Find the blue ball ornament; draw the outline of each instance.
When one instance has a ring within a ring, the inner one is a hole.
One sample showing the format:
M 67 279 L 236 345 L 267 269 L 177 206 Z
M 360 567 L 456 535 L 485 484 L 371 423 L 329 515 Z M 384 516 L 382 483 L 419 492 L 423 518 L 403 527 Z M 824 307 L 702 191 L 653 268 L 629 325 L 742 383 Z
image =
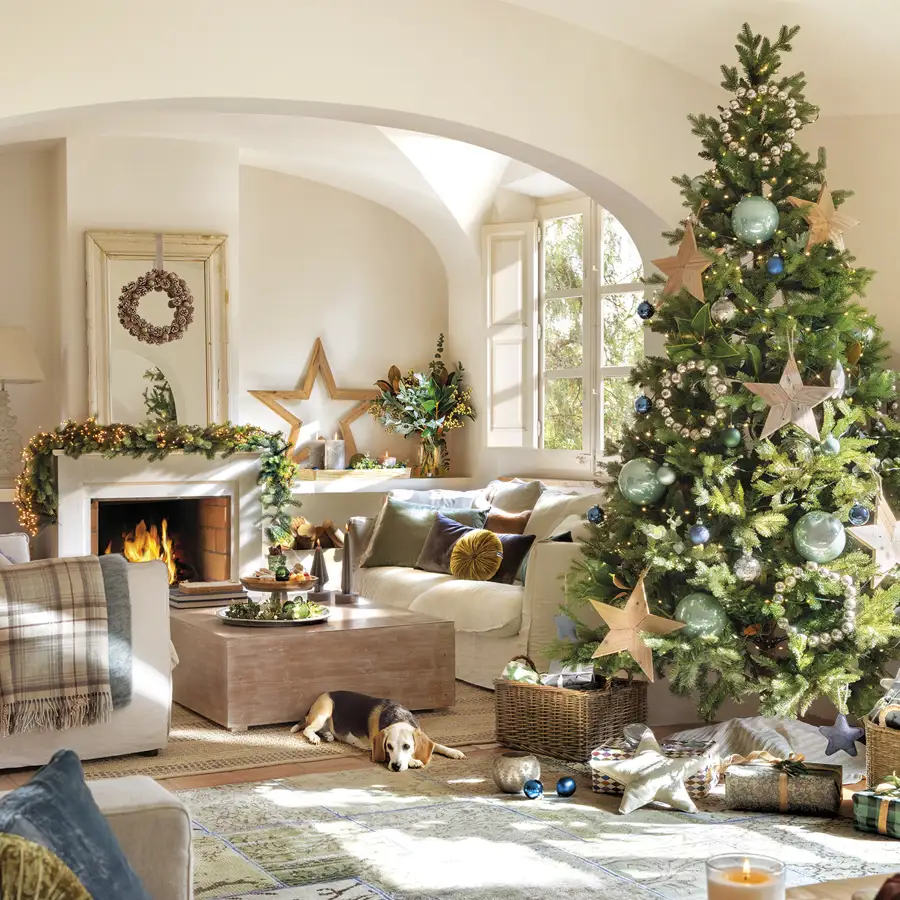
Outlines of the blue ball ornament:
M 734 208 L 731 219 L 733 232 L 738 238 L 747 243 L 758 244 L 773 237 L 779 224 L 779 215 L 777 207 L 769 200 L 760 196 L 743 198 Z
M 675 611 L 675 618 L 686 625 L 680 632 L 688 637 L 701 636 L 712 636 L 722 634 L 728 622 L 728 615 L 718 600 L 709 594 L 702 592 L 693 592 L 682 599 L 678 604 Z
M 544 791 L 542 782 L 540 780 L 533 779 L 526 781 L 523 787 L 523 792 L 528 799 L 538 799 L 542 797 Z
M 659 466 L 655 461 L 642 457 L 637 457 L 624 464 L 618 476 L 618 486 L 623 496 L 631 502 L 637 505 L 644 505 L 654 503 L 660 499 L 665 493 L 665 486 L 660 483 L 657 477 Z
M 556 786 L 557 795 L 567 798 L 572 796 L 576 790 L 576 782 L 572 777 L 564 776 L 559 779 Z
M 722 439 L 725 446 L 729 448 L 736 448 L 741 442 L 741 434 L 739 430 L 733 426 L 725 429 L 722 433 Z
M 870 518 L 870 513 L 869 509 L 861 504 L 855 504 L 851 508 L 848 514 L 848 520 L 852 526 L 861 526 L 867 524 Z
M 783 259 L 779 256 L 771 256 L 766 262 L 766 269 L 769 274 L 774 275 L 782 274 L 784 270 L 784 264 Z
M 821 443 L 820 448 L 823 454 L 828 455 L 837 455 L 840 451 L 840 441 L 833 435 L 828 435 Z
M 603 522 L 605 518 L 605 513 L 599 506 L 595 505 L 588 510 L 587 517 L 588 522 L 595 525 Z
M 641 319 L 646 321 L 651 319 L 655 313 L 655 307 L 648 301 L 645 300 L 638 304 L 637 310 L 637 314 Z
M 634 408 L 636 413 L 640 415 L 646 415 L 652 410 L 652 400 L 644 395 L 640 395 L 634 402 Z
M 804 559 L 821 564 L 834 560 L 843 552 L 846 542 L 846 534 L 843 525 L 836 516 L 821 510 L 814 510 L 801 517 L 793 528 L 793 539 L 796 550 Z
M 707 527 L 701 524 L 696 524 L 689 529 L 689 538 L 692 544 L 697 545 L 705 544 L 710 538 L 710 533 Z

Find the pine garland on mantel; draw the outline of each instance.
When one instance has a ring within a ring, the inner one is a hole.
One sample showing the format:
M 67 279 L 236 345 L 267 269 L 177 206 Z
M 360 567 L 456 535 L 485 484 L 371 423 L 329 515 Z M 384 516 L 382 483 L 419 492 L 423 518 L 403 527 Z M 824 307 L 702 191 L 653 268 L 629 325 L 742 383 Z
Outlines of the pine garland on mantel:
M 17 478 L 15 502 L 21 526 L 34 536 L 46 525 L 57 522 L 59 497 L 54 452 L 61 451 L 73 458 L 90 453 L 99 453 L 108 459 L 120 456 L 161 460 L 173 452 L 227 458 L 238 452 L 261 453 L 259 481 L 261 488 L 262 522 L 267 540 L 274 544 L 290 531 L 290 508 L 301 505 L 293 498 L 292 489 L 298 467 L 286 451 L 289 445 L 281 432 L 267 432 L 256 426 L 225 423 L 203 427 L 174 424 L 150 427 L 121 424 L 99 425 L 93 417 L 80 424 L 69 419 L 53 431 L 38 433 L 23 452 L 24 470 Z

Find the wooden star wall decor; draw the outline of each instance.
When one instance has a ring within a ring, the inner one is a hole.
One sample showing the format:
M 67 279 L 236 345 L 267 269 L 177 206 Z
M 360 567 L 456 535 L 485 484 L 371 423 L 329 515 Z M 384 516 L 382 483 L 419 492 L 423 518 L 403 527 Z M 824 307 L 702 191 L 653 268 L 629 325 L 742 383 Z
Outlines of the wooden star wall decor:
M 874 524 L 852 527 L 847 530 L 859 543 L 874 552 L 874 560 L 878 566 L 879 572 L 873 579 L 873 586 L 877 587 L 886 576 L 900 561 L 900 530 L 897 520 L 882 493 L 878 495 Z
M 712 261 L 698 250 L 692 225 L 689 221 L 685 227 L 685 232 L 676 256 L 651 260 L 668 279 L 662 291 L 663 296 L 673 295 L 683 288 L 693 295 L 700 303 L 704 302 L 704 293 L 702 279 L 702 273 L 712 265 Z
M 309 457 L 309 447 L 297 448 L 297 442 L 303 421 L 280 401 L 297 401 L 308 400 L 318 376 L 322 375 L 329 398 L 333 400 L 349 400 L 358 401 L 338 422 L 339 432 L 344 442 L 347 461 L 358 452 L 350 425 L 367 412 L 370 402 L 379 395 L 375 389 L 350 389 L 337 387 L 321 339 L 317 338 L 313 347 L 313 352 L 299 388 L 292 390 L 250 390 L 249 392 L 290 425 L 288 441 L 296 461 L 302 461 Z
M 786 198 L 794 207 L 806 210 L 801 214 L 810 226 L 806 249 L 810 250 L 814 245 L 831 241 L 839 251 L 844 249 L 843 232 L 859 224 L 858 221 L 837 210 L 834 205 L 831 193 L 824 182 L 816 202 L 793 196 Z
M 764 399 L 770 408 L 767 418 L 759 438 L 763 440 L 789 423 L 794 423 L 814 439 L 819 441 L 819 431 L 812 409 L 833 395 L 834 387 L 804 386 L 794 355 L 791 354 L 778 384 L 762 383 L 745 383 L 746 388 Z
M 657 616 L 650 613 L 644 585 L 644 577 L 643 573 L 623 609 L 591 599 L 591 603 L 604 621 L 609 627 L 609 631 L 591 658 L 596 658 L 623 652 L 630 653 L 650 681 L 654 682 L 654 675 L 651 649 L 641 639 L 641 633 L 660 634 L 667 634 L 685 627 L 683 623 Z

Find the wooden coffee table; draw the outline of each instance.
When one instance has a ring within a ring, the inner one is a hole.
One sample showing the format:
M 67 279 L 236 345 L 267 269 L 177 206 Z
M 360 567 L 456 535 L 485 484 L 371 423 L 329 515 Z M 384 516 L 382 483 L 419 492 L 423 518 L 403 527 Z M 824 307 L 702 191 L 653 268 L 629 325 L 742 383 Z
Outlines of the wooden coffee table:
M 453 623 L 410 611 L 377 606 L 362 598 L 357 606 L 334 606 L 328 622 L 307 626 L 261 628 L 228 626 L 215 617 L 216 609 L 171 610 L 171 637 L 180 660 L 173 672 L 173 700 L 236 733 L 254 725 L 296 722 L 302 719 L 317 696 L 326 691 L 345 689 L 393 699 L 413 710 L 453 707 L 455 700 L 455 635 Z

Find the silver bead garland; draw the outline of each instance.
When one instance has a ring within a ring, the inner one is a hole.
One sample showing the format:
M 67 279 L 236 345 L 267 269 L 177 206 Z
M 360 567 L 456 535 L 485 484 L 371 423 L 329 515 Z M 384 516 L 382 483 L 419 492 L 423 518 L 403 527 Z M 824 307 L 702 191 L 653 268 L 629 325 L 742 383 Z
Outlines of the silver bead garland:
M 662 375 L 660 398 L 654 402 L 664 419 L 666 427 L 673 428 L 680 436 L 694 441 L 711 437 L 713 428 L 721 425 L 728 416 L 723 407 L 728 390 L 727 382 L 722 376 L 718 365 L 702 360 L 690 360 L 677 365 L 674 372 L 667 372 Z M 713 411 L 694 412 L 683 408 L 676 408 L 678 398 L 674 395 L 674 391 L 694 392 L 698 385 L 706 391 L 717 408 Z M 697 375 L 701 376 L 700 381 L 689 389 L 686 381 Z

